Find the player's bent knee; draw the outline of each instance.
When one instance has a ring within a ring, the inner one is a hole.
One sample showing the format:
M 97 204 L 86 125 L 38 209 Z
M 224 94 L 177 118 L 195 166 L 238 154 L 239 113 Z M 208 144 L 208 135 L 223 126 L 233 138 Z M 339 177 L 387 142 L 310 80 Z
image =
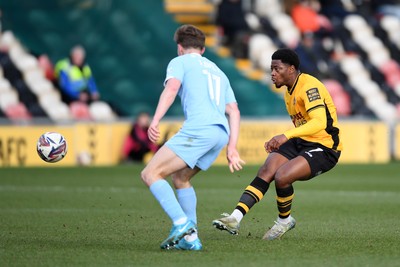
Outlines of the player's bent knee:
M 146 169 L 148 168 L 146 168 L 141 171 L 141 180 L 148 186 L 150 186 L 152 184 L 152 180 L 148 170 Z
M 293 182 L 293 177 L 289 177 L 289 173 L 287 171 L 279 169 L 275 174 L 275 176 L 274 178 L 276 186 L 280 188 L 283 187 L 285 187 L 289 185 Z
M 181 177 L 177 178 L 179 177 L 172 177 L 172 180 L 174 187 L 178 189 L 190 187 L 191 185 L 189 180 L 187 179 L 182 179 Z

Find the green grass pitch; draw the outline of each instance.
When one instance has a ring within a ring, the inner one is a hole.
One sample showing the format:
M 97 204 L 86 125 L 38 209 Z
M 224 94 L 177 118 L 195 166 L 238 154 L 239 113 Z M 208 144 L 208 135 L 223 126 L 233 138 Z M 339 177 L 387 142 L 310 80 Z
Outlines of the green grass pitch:
M 127 165 L 112 167 L 82 168 L 0 168 L 0 266 L 209 266 L 400 266 L 400 163 L 393 163 L 384 165 L 353 165 L 339 164 L 335 169 L 308 182 L 295 183 L 295 196 L 292 215 L 297 219 L 296 228 L 285 235 L 282 240 L 266 241 L 261 239 L 268 227 L 272 225 L 277 215 L 274 185 L 268 192 L 262 201 L 254 207 L 242 222 L 240 236 L 233 236 L 212 227 L 211 222 L 223 212 L 231 212 L 244 189 L 256 174 L 258 166 L 246 166 L 240 173 L 230 174 L 227 167 L 212 167 L 209 171 L 200 173 L 193 181 L 198 197 L 198 227 L 204 248 L 201 252 L 183 251 L 161 251 L 159 245 L 169 232 L 171 223 L 149 191 L 140 180 L 139 175 L 142 165 Z

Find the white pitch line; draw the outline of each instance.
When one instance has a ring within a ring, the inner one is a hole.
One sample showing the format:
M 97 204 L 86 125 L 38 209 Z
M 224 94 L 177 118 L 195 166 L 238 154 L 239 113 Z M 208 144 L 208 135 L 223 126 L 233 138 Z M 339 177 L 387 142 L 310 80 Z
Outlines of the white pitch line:
M 359 197 L 363 197 L 367 196 L 372 197 L 398 197 L 400 196 L 400 192 L 388 191 L 347 191 L 341 190 L 337 191 L 333 190 L 299 190 L 301 189 L 297 190 L 299 195 L 300 194 L 305 193 L 311 195 L 321 195 L 340 196 Z M 296 194 L 296 189 L 295 192 Z
M 2 213 L 9 213 L 13 214 L 22 213 L 72 213 L 126 213 L 132 215 L 133 212 L 134 214 L 134 209 L 110 209 L 82 208 L 84 209 L 76 208 L 20 208 L 13 208 L 15 209 L 10 208 L 6 208 L 4 209 L 0 209 L 1 214 Z
M 6 185 L 2 185 L 0 188 L 0 192 L 52 192 L 50 193 L 57 192 L 66 192 L 89 193 L 130 193 L 139 191 L 133 187 L 126 188 L 120 187 L 101 187 L 97 186 L 77 187 L 55 186 L 22 186 Z

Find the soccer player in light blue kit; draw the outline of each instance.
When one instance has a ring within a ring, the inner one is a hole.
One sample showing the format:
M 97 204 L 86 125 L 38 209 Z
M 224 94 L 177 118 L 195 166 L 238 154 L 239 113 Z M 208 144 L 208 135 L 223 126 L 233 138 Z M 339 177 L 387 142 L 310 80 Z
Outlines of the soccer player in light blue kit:
M 149 138 L 153 143 L 160 139 L 159 123 L 173 103 L 177 95 L 180 97 L 185 119 L 181 129 L 159 149 L 141 173 L 141 177 L 168 216 L 172 221 L 173 225 L 169 235 L 161 244 L 161 249 L 201 250 L 202 246 L 197 233 L 197 223 L 196 208 L 197 200 L 195 192 L 190 182 L 191 178 L 201 170 L 206 171 L 217 157 L 222 149 L 227 145 L 226 154 L 230 171 L 232 172 L 241 170 L 244 163 L 237 150 L 237 143 L 239 134 L 240 112 L 234 94 L 227 77 L 214 63 L 202 56 L 205 50 L 205 36 L 202 31 L 191 25 L 183 25 L 176 30 L 174 37 L 177 47 L 178 57 L 172 59 L 168 65 L 164 88 L 148 131 Z M 176 190 L 176 197 L 174 190 L 166 180 L 168 176 L 172 176 L 172 182 Z

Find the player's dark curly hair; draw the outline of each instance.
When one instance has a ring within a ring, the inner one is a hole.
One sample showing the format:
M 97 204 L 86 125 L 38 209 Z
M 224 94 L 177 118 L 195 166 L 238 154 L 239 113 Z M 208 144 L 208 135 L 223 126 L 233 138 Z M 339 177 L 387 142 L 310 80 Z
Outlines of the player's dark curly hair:
M 183 25 L 179 27 L 176 31 L 174 35 L 174 41 L 178 44 L 179 44 L 184 48 L 192 48 L 203 49 L 205 46 L 205 35 L 201 30 L 196 27 L 192 25 Z
M 284 63 L 295 66 L 296 71 L 299 67 L 300 63 L 299 58 L 295 51 L 292 50 L 287 48 L 281 48 L 274 52 L 272 56 L 272 60 L 281 60 L 283 64 Z

